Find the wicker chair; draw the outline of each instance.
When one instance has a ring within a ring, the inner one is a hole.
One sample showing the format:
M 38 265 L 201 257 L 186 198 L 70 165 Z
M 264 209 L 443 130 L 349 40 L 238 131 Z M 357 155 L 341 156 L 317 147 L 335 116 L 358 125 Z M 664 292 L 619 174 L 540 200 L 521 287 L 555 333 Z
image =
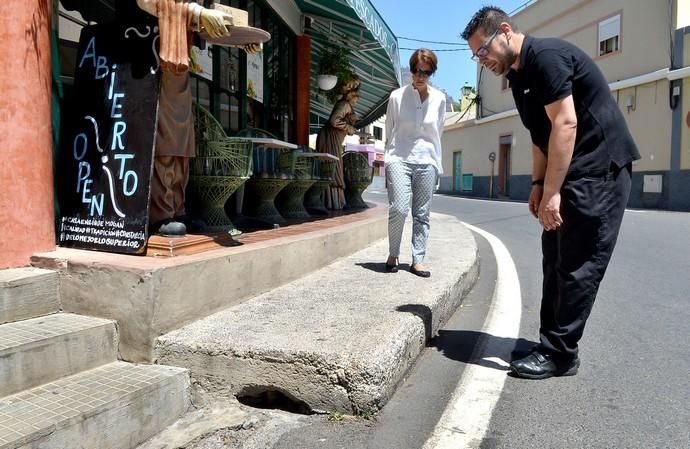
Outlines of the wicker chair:
M 252 175 L 245 185 L 245 196 L 243 201 L 242 214 L 246 217 L 270 225 L 287 223 L 276 207 L 275 202 L 277 196 L 294 178 L 294 165 L 290 156 L 291 151 L 287 149 L 271 148 L 255 143 L 252 158 Z M 237 133 L 237 137 L 253 137 L 276 138 L 265 130 L 255 128 L 246 128 Z
M 241 233 L 233 224 L 224 212 L 224 205 L 229 196 L 249 178 L 252 149 L 252 142 L 245 139 L 231 138 L 226 135 L 222 127 L 209 111 L 194 103 L 193 108 L 197 154 L 190 162 L 190 174 L 189 191 L 194 200 L 191 208 L 207 222 L 210 231 L 229 231 L 233 236 Z
M 313 177 L 313 169 L 315 160 L 312 156 L 315 154 L 307 147 L 301 146 L 301 147 L 288 153 L 283 153 L 278 164 L 286 169 L 292 169 L 294 174 L 294 179 L 286 186 L 281 190 L 276 198 L 276 205 L 281 215 L 287 218 L 309 218 L 310 215 L 304 205 L 305 194 L 316 181 Z
M 343 156 L 343 169 L 345 185 L 345 207 L 348 209 L 359 209 L 368 208 L 368 206 L 361 196 L 364 191 L 371 183 L 373 179 L 373 168 L 369 165 L 367 157 L 363 154 L 358 152 L 346 152 Z
M 314 181 L 313 185 L 306 191 L 304 198 L 304 206 L 310 214 L 319 215 L 328 215 L 329 211 L 325 206 L 325 192 L 333 182 L 335 174 L 336 165 L 336 161 L 325 159 L 318 159 L 314 161 L 313 168 L 312 177 Z

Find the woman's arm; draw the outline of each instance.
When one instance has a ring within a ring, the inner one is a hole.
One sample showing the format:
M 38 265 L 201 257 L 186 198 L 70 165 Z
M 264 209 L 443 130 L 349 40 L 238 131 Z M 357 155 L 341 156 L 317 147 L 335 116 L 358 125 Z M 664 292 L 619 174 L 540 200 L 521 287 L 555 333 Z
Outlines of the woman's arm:
M 337 102 L 331 115 L 330 122 L 329 122 L 332 127 L 346 131 L 350 135 L 354 134 L 356 130 L 349 122 L 349 117 L 352 112 L 352 109 L 350 103 L 344 100 L 341 100 Z
M 443 134 L 445 122 L 446 112 L 446 100 L 444 95 L 441 101 L 441 105 L 440 103 L 438 115 L 439 115 L 437 126 L 439 138 L 439 142 Z
M 397 106 L 393 97 L 391 96 L 388 102 L 385 123 L 385 148 L 387 149 L 393 140 L 393 132 L 395 128 L 395 123 L 397 119 Z

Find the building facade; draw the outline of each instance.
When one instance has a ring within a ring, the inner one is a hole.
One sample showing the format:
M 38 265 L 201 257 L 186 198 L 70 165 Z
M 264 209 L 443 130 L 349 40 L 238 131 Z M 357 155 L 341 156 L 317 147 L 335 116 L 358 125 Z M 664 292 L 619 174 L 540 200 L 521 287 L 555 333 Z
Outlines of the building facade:
M 593 58 L 602 71 L 625 118 L 642 156 L 633 166 L 633 185 L 628 207 L 690 211 L 690 0 L 602 0 L 554 1 L 538 0 L 511 17 L 520 31 L 538 37 L 554 36 L 573 42 Z M 446 124 L 443 140 L 445 166 L 453 168 L 441 179 L 440 191 L 471 196 L 526 200 L 529 196 L 531 176 L 531 140 L 517 113 L 507 81 L 478 67 L 478 93 L 481 100 L 476 106 L 477 118 Z

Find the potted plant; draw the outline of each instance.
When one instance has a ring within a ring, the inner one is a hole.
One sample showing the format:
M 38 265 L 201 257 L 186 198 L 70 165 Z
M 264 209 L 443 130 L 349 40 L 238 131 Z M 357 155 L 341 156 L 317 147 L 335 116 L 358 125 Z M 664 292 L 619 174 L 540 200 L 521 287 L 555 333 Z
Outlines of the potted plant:
M 348 48 L 331 45 L 326 47 L 320 56 L 318 67 L 317 81 L 320 89 L 330 91 L 337 85 L 346 83 L 352 79 L 355 75 L 354 69 L 349 60 L 350 52 Z

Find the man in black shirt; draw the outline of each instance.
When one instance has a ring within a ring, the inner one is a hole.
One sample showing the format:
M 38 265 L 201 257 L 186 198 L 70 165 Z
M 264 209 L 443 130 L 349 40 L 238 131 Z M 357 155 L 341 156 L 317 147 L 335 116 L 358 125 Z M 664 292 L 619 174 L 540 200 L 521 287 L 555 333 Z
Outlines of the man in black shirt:
M 494 7 L 484 7 L 476 13 L 462 34 L 473 52 L 472 58 L 497 75 L 507 75 L 521 120 L 532 136 L 532 187 L 528 202 L 529 209 L 542 226 L 543 286 L 540 320 L 540 343 L 530 352 L 512 361 L 510 367 L 513 374 L 520 377 L 538 379 L 576 374 L 579 366 L 578 344 L 615 245 L 631 186 L 631 163 L 640 156 L 604 77 L 592 59 L 571 43 L 555 38 L 537 38 L 519 33 L 506 12 Z

